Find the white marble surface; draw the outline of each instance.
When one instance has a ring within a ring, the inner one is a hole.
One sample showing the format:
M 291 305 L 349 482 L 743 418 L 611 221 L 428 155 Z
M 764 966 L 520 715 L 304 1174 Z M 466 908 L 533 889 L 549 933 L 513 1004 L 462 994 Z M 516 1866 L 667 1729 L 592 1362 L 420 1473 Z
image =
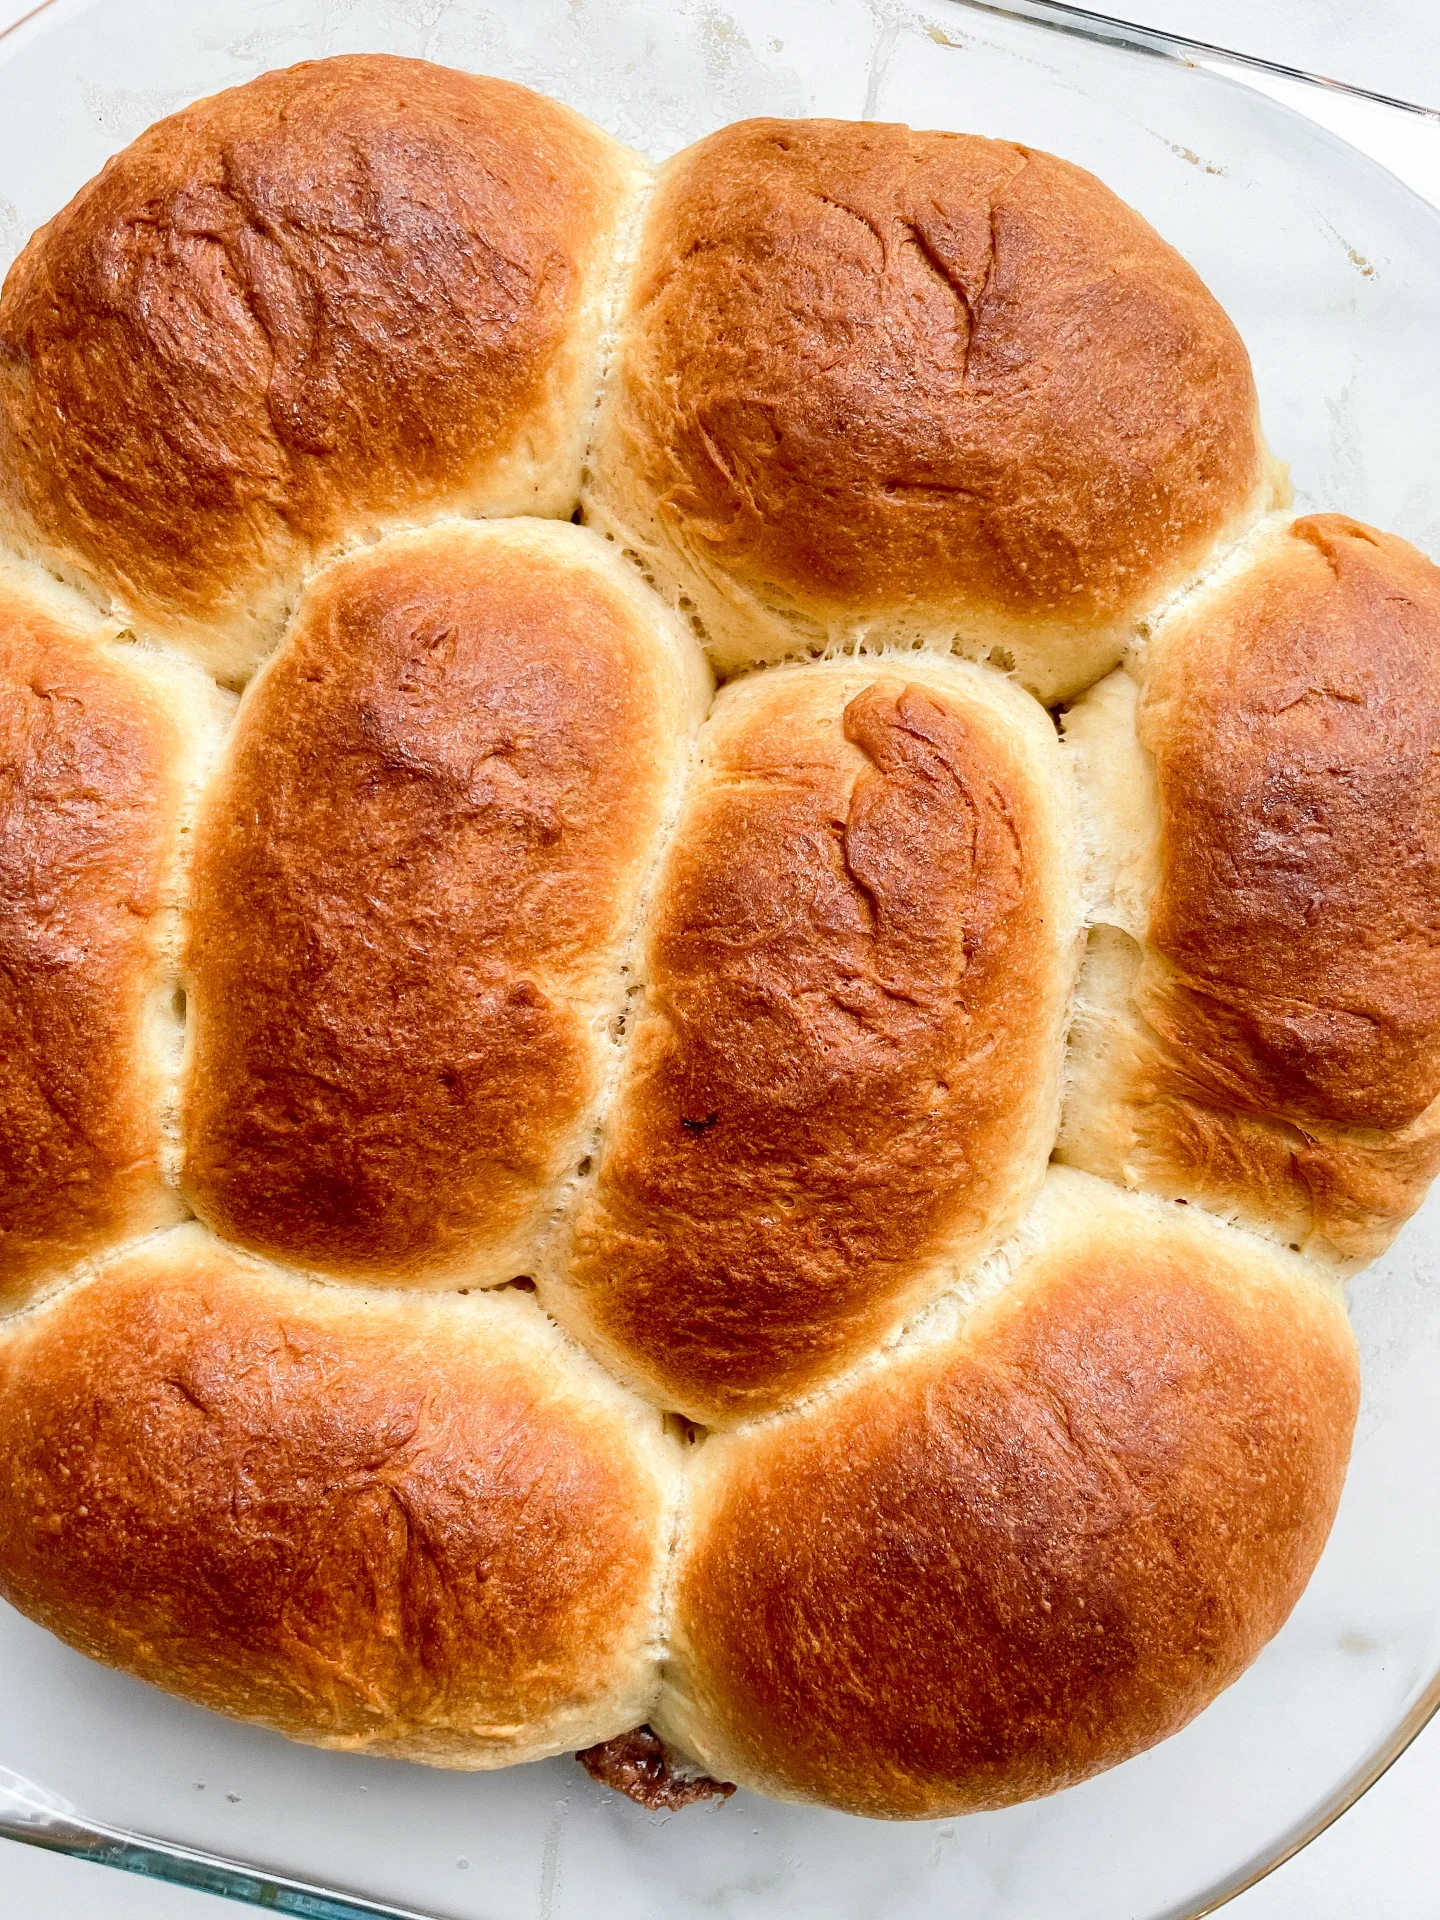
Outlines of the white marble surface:
M 1225 1910 L 1235 1920 L 1440 1920 L 1440 1727 L 1438 1721 L 1350 1813 L 1299 1856 Z M 1431 0 L 1306 0 L 1298 9 L 1284 0 L 1131 0 L 1130 17 L 1440 104 L 1440 19 Z M 218 1920 L 237 1910 L 224 1902 L 0 1842 L 0 1920 Z M 0 29 L 29 10 L 32 0 L 0 0 Z M 1440 204 L 1439 171 L 1433 179 L 1409 178 Z M 1359 124 L 1334 129 L 1363 142 Z M 1125 13 L 1125 0 L 1113 0 L 1113 12 Z M 1063 1920 L 1059 1915 L 1037 1915 L 1034 1920 Z

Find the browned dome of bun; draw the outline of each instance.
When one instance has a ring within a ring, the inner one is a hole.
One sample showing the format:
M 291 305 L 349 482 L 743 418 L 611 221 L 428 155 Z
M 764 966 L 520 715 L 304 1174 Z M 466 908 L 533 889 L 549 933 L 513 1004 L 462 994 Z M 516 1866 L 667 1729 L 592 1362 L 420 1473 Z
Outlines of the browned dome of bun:
M 221 720 L 224 699 L 199 672 L 115 640 L 114 630 L 36 571 L 0 560 L 0 1309 L 101 1250 L 181 1217 L 179 1198 L 164 1182 L 171 1150 L 173 1057 L 181 1037 L 172 1004 L 177 968 L 176 910 L 182 845 L 203 763 Z
M 1098 688 L 1067 717 L 1110 898 L 1086 978 L 1072 1094 L 1061 1145 L 1065 1158 L 1128 1184 L 1207 1202 L 1330 1257 L 1373 1257 L 1419 1203 L 1440 1161 L 1440 569 L 1402 541 L 1340 516 L 1323 514 L 1264 531 L 1241 564 L 1159 628 L 1125 673 Z
M 564 1342 L 524 1293 L 417 1299 L 305 1284 L 232 1254 L 191 1223 L 131 1254 L 98 1277 L 0 1330 L 0 1594 L 83 1651 L 204 1704 L 317 1743 L 464 1767 L 492 1767 L 590 1745 L 645 1721 L 658 1690 L 657 1629 L 679 1454 L 656 1412 L 633 1400 Z
M 707 1442 L 696 1462 L 675 1604 L 675 1663 L 654 1725 L 712 1772 L 774 1795 L 890 1818 L 938 1817 L 1000 1806 L 1070 1785 L 1175 1733 L 1246 1667 L 1289 1614 L 1322 1548 L 1343 1482 L 1358 1397 L 1355 1347 L 1341 1302 L 1303 1260 L 1208 1222 L 1062 1170 L 1054 1174 L 1015 1251 L 1007 1286 L 959 1323 L 884 1353 L 852 1383 L 787 1417 Z
M 696 643 L 603 540 L 567 523 L 515 520 L 445 525 L 393 538 L 337 563 L 310 582 L 282 647 L 246 691 L 224 763 L 202 809 L 188 922 L 191 1052 L 184 1096 L 185 1190 L 202 1218 L 240 1244 L 301 1267 L 374 1281 L 497 1282 L 531 1271 L 538 1234 L 591 1137 L 638 904 L 710 687 Z
M 664 590 L 696 607 L 721 670 L 865 635 L 927 642 L 1013 661 L 1020 678 L 1047 702 L 1082 688 L 1115 663 L 1136 618 L 1209 558 L 1274 491 L 1279 478 L 1262 445 L 1249 358 L 1230 321 L 1184 260 L 1094 177 L 1048 154 L 977 137 L 850 122 L 754 120 L 721 129 L 667 166 L 646 222 L 615 381 L 604 408 L 586 511 L 644 557 Z
M 594 1175 L 580 1195 L 570 1241 L 545 1260 L 540 1298 L 651 1395 L 701 1421 L 725 1425 L 784 1404 L 853 1360 L 993 1247 L 1036 1191 L 1055 1133 L 1065 1020 L 1079 947 L 1071 791 L 1053 728 L 1041 708 L 998 675 L 959 661 L 905 657 L 787 667 L 730 684 L 699 737 L 697 770 L 654 893 L 637 982 L 645 997 Z
M 223 678 L 243 678 L 274 638 L 303 569 L 314 555 L 371 528 L 437 512 L 571 514 L 593 407 L 615 242 L 643 175 L 638 161 L 586 120 L 525 88 L 410 60 L 368 54 L 302 64 L 205 100 L 150 128 L 35 236 L 10 271 L 0 303 L 0 522 L 19 545 L 80 581 L 145 629 L 176 637 Z

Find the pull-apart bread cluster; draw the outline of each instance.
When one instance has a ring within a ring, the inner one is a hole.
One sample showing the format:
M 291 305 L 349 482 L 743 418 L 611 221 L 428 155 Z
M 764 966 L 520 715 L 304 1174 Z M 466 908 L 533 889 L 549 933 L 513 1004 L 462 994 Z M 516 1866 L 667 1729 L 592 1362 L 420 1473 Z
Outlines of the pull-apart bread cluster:
M 78 1648 L 196 1701 L 328 1746 L 485 1768 L 578 1748 L 601 1777 L 672 1804 L 714 1779 L 877 1817 L 944 1816 L 1055 1791 L 1181 1727 L 1252 1660 L 1302 1592 L 1336 1511 L 1358 1391 L 1340 1283 L 1414 1211 L 1440 1158 L 1440 573 L 1403 542 L 1337 516 L 1291 517 L 1240 339 L 1186 263 L 1092 177 L 1051 156 L 986 139 L 859 123 L 755 121 L 720 130 L 655 173 L 594 126 L 525 88 L 397 59 L 358 56 L 272 73 L 153 126 L 29 242 L 0 303 L 0 1594 Z

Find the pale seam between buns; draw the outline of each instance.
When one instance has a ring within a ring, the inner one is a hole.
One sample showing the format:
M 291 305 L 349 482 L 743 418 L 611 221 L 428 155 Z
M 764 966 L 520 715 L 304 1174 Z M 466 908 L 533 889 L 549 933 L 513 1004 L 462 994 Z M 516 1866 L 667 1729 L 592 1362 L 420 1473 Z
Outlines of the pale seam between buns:
M 763 597 L 756 588 L 713 572 L 687 547 L 683 554 L 704 596 L 700 599 L 666 568 L 672 545 L 661 527 L 643 531 L 633 515 L 620 511 L 588 474 L 582 503 L 583 521 L 605 535 L 671 607 L 689 621 L 714 661 L 717 679 L 722 682 L 772 666 L 818 660 L 896 656 L 905 653 L 955 655 L 1021 680 L 1015 653 L 1026 634 L 1046 624 L 1022 618 L 928 616 L 900 611 L 825 624 L 806 612 Z M 1047 707 L 1060 706 L 1080 696 L 1122 661 L 1160 620 L 1169 617 L 1228 568 L 1277 514 L 1272 493 L 1262 486 L 1235 524 L 1221 533 L 1199 567 L 1159 599 L 1117 624 L 1112 637 L 1096 634 L 1096 650 L 1105 660 L 1085 683 L 1038 700 Z M 707 623 L 704 601 L 712 598 L 739 623 L 759 631 L 783 629 L 784 636 L 766 657 L 730 662 L 725 645 L 714 638 L 715 613 Z
M 553 1187 L 551 1202 L 532 1230 L 532 1260 L 538 1274 L 544 1272 L 555 1244 L 567 1226 L 580 1191 L 598 1168 L 606 1127 L 645 994 L 643 940 L 651 899 L 689 795 L 697 764 L 699 736 L 715 700 L 713 681 L 703 711 L 694 716 L 685 750 L 675 758 L 657 828 L 636 894 L 629 927 L 617 940 L 610 989 L 593 1016 L 592 1029 L 610 1041 L 600 1081 L 581 1138 L 581 1148 L 568 1173 L 561 1175 Z M 688 671 L 680 656 L 696 644 L 684 624 L 666 607 L 662 611 L 673 635 L 672 657 L 677 675 Z M 643 596 L 644 583 L 631 581 L 626 590 Z M 699 672 L 709 676 L 701 655 Z
M 269 641 L 259 649 L 256 666 L 247 673 L 222 677 L 206 662 L 193 656 L 177 634 L 208 630 L 193 620 L 169 638 L 150 632 L 144 616 L 90 577 L 83 569 L 71 565 L 37 539 L 26 540 L 24 523 L 0 524 L 0 560 L 17 561 L 44 574 L 50 585 L 60 587 L 84 603 L 89 616 L 114 624 L 119 639 L 130 638 L 157 651 L 187 660 L 224 691 L 239 692 L 278 644 L 290 622 L 303 583 L 297 581 L 294 592 L 277 600 L 277 613 L 263 618 L 254 599 L 234 619 L 269 632 Z M 337 556 L 328 552 L 317 565 Z
M 190 992 L 184 966 L 185 941 L 192 896 L 191 881 L 196 827 L 204 797 L 233 727 L 239 702 L 194 664 L 172 653 L 167 661 L 167 679 L 177 663 L 182 672 L 203 678 L 210 693 L 210 711 L 187 728 L 184 796 L 176 826 L 165 890 L 164 978 L 153 992 L 151 1017 L 162 1029 L 157 1038 L 164 1051 L 163 1070 L 167 1096 L 161 1118 L 161 1175 L 190 1215 L 194 1213 L 180 1186 L 184 1149 L 182 1134 L 182 1096 L 191 1043 Z M 134 643 L 137 653 L 145 649 Z
M 616 224 L 611 263 L 599 297 L 600 319 L 595 358 L 593 390 L 585 415 L 578 466 L 579 498 L 582 504 L 591 475 L 591 461 L 597 441 L 602 408 L 611 386 L 620 346 L 623 323 L 639 261 L 640 245 L 658 177 L 655 165 L 638 154 L 633 189 Z M 572 518 L 581 514 L 578 505 Z
M 1247 568 L 1256 552 L 1299 517 L 1288 499 L 1253 508 L 1231 538 L 1216 542 L 1200 567 L 1138 615 L 1124 654 L 1125 661 L 1140 654 L 1155 632 Z M 1061 705 L 1079 698 L 1096 682 L 1091 682 Z
M 409 1289 L 316 1273 L 249 1250 L 224 1238 L 195 1216 L 168 1222 L 80 1261 L 52 1287 L 0 1312 L 0 1326 L 7 1331 L 49 1312 L 73 1289 L 101 1278 L 121 1264 L 156 1249 L 176 1233 L 200 1234 L 226 1258 L 259 1274 L 293 1285 L 297 1290 L 355 1298 L 390 1310 L 411 1299 L 443 1313 L 452 1309 L 443 1303 L 474 1299 L 481 1302 L 502 1293 L 513 1295 L 513 1308 L 527 1317 L 537 1316 L 584 1371 L 595 1375 L 614 1405 L 653 1421 L 666 1446 L 679 1450 L 683 1442 L 665 1428 L 667 1410 L 636 1392 L 616 1376 L 532 1295 L 510 1285 L 482 1288 Z
M 629 925 L 617 938 L 608 991 L 592 1015 L 592 1030 L 606 1047 L 601 1074 L 570 1168 L 553 1183 L 549 1202 L 531 1230 L 532 1265 L 537 1276 L 544 1273 L 555 1245 L 564 1234 L 579 1196 L 598 1172 L 607 1126 L 620 1083 L 632 1036 L 645 1003 L 643 939 L 653 892 L 684 810 L 696 768 L 699 734 L 715 697 L 713 686 L 703 712 L 694 718 L 684 750 L 673 762 L 660 817 L 634 900 Z M 675 622 L 678 647 L 694 643 L 680 622 Z
M 117 1242 L 83 1258 L 9 1305 L 0 1304 L 0 1338 L 8 1337 L 10 1331 L 30 1318 L 43 1315 L 58 1305 L 73 1291 L 101 1277 L 117 1264 L 154 1246 L 179 1229 L 196 1225 L 196 1219 L 187 1207 L 184 1216 L 149 1229 L 143 1234 Z
M 781 1406 L 722 1429 L 702 1429 L 705 1440 L 713 1433 L 730 1441 L 782 1426 L 792 1418 L 848 1393 L 855 1385 L 886 1369 L 901 1356 L 955 1342 L 975 1315 L 1011 1290 L 1031 1256 L 1042 1250 L 1054 1225 L 1048 1216 L 1057 1203 L 1042 1189 L 1013 1231 L 947 1291 L 922 1306 L 852 1365 Z M 1230 1220 L 1198 1204 L 1170 1200 L 1145 1190 L 1128 1190 L 1112 1180 L 1082 1169 L 1063 1166 L 1051 1170 L 1051 1177 L 1104 1190 L 1110 1204 L 1137 1208 L 1155 1224 L 1170 1224 L 1210 1240 L 1218 1248 L 1264 1260 L 1315 1287 L 1342 1312 L 1346 1310 L 1345 1275 L 1237 1221 Z
M 536 1230 L 535 1246 L 536 1277 L 557 1283 L 554 1262 L 568 1235 L 581 1199 L 596 1183 L 609 1121 L 648 994 L 648 970 L 644 948 L 650 908 L 698 770 L 701 733 L 714 705 L 714 688 L 704 712 L 691 732 L 686 753 L 677 758 L 648 866 L 636 897 L 635 911 L 627 938 L 621 943 L 613 1003 L 606 1015 L 612 1045 L 592 1110 L 586 1146 L 569 1174 L 562 1179 L 544 1224 Z M 667 608 L 685 642 L 694 644 L 692 635 Z
M 645 157 L 608 136 L 608 156 L 617 189 L 612 225 L 604 260 L 589 277 L 589 294 L 572 315 L 567 330 L 570 342 L 578 335 L 588 336 L 580 357 L 585 378 L 576 381 L 577 396 L 572 408 L 565 403 L 566 353 L 562 347 L 546 371 L 546 399 L 556 413 L 572 412 L 572 425 L 561 447 L 551 452 L 548 465 L 536 460 L 533 432 L 528 426 L 522 436 L 524 456 L 518 468 L 529 477 L 509 490 L 509 499 L 525 498 L 521 506 L 479 509 L 451 502 L 446 511 L 457 517 L 472 519 L 534 518 L 563 521 L 574 518 L 599 402 L 612 358 L 618 308 L 653 181 L 653 167 Z M 379 538 L 391 529 L 389 517 L 375 523 Z M 561 477 L 570 483 L 561 493 Z
M 1062 705 L 1058 714 L 1063 749 L 1071 764 L 1082 861 L 1083 930 L 1087 941 L 1077 975 L 1065 1047 L 1063 1112 L 1074 1086 L 1074 1047 L 1076 1031 L 1085 1014 L 1085 987 L 1090 965 L 1089 935 L 1103 926 L 1126 938 L 1140 954 L 1145 948 L 1162 855 L 1157 817 L 1153 853 L 1136 864 L 1149 869 L 1143 894 L 1127 904 L 1115 900 L 1108 872 L 1120 842 L 1108 835 L 1119 823 L 1111 818 L 1102 824 L 1095 813 L 1095 782 L 1086 771 L 1087 750 L 1066 728 L 1068 717 L 1111 676 L 1124 673 L 1133 683 L 1135 703 L 1144 697 L 1144 662 L 1150 643 L 1173 621 L 1183 618 L 1247 570 L 1261 550 L 1293 523 L 1296 516 L 1288 508 L 1265 513 L 1209 565 L 1157 607 L 1139 627 L 1120 664 Z M 1144 767 L 1151 800 L 1158 810 L 1158 772 L 1152 754 L 1135 733 L 1132 744 Z M 1063 1131 L 1063 1122 L 1057 1132 L 1056 1149 Z

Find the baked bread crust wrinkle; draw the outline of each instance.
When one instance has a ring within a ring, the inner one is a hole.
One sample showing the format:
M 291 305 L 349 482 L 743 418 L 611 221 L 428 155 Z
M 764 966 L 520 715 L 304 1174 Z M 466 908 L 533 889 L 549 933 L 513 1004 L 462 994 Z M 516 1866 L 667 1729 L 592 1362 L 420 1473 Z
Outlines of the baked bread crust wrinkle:
M 586 495 L 586 513 L 642 555 L 664 590 L 696 606 L 721 671 L 859 637 L 915 640 L 1013 660 L 1020 679 L 1047 702 L 1078 691 L 1116 663 L 1135 620 L 1200 566 L 1285 484 L 1262 444 L 1249 357 L 1229 320 L 1186 262 L 1092 175 L 1042 152 L 971 136 L 820 120 L 752 120 L 719 130 L 667 164 L 650 207 Z
M 175 905 L 187 811 L 217 696 L 201 676 L 113 640 L 113 630 L 40 574 L 0 561 L 0 1308 L 8 1308 L 106 1247 L 182 1217 L 166 1146 L 179 1030 L 170 1002 L 175 980 Z
M 1312 1265 L 1264 1242 L 1059 1169 L 1022 1235 L 1009 1284 L 959 1324 L 886 1351 L 850 1382 L 792 1414 L 707 1441 L 696 1461 L 675 1597 L 674 1652 L 655 1730 L 713 1773 L 773 1795 L 880 1817 L 938 1817 L 1005 1805 L 1070 1785 L 1173 1734 L 1246 1667 L 1287 1617 L 1321 1551 L 1341 1489 L 1358 1397 L 1357 1355 L 1341 1302 Z
M 413 1298 L 305 1283 L 228 1252 L 192 1222 L 146 1244 L 94 1279 L 0 1328 L 0 1594 L 83 1652 L 200 1703 L 313 1743 L 465 1768 L 496 1767 L 597 1743 L 645 1720 L 656 1694 L 660 1586 L 668 1550 L 678 1455 L 656 1412 L 633 1400 L 562 1339 L 524 1293 Z
M 1141 917 L 1101 905 L 1141 943 L 1128 951 L 1111 938 L 1088 968 L 1061 1154 L 1100 1173 L 1236 1211 L 1331 1259 L 1374 1256 L 1419 1202 L 1440 1163 L 1440 573 L 1408 544 L 1338 515 L 1318 515 L 1268 530 L 1240 566 L 1159 628 L 1129 670 L 1140 686 L 1131 721 L 1108 688 L 1086 697 L 1068 726 L 1080 742 L 1082 785 L 1104 783 L 1134 734 L 1153 768 L 1153 892 Z M 1117 832 L 1115 808 L 1095 804 L 1088 814 Z M 1133 853 L 1121 848 L 1108 861 L 1119 872 Z
M 305 565 L 373 528 L 441 512 L 569 516 L 576 502 L 619 236 L 644 178 L 643 163 L 578 114 L 521 86 L 390 56 L 362 55 L 301 64 L 200 102 L 148 129 L 32 239 L 9 273 L 0 302 L 0 519 L 13 542 L 77 580 L 144 628 L 181 641 L 224 679 L 243 679 L 275 638 Z
M 589 1142 L 637 908 L 710 686 L 698 647 L 603 540 L 568 524 L 446 522 L 345 558 L 312 580 L 283 645 L 246 692 L 228 753 L 201 815 L 188 929 L 191 1054 L 184 1093 L 185 1190 L 199 1215 L 227 1238 L 298 1267 L 377 1282 L 490 1284 L 532 1271 L 537 1235 Z
M 781 667 L 724 688 L 700 737 L 698 770 L 655 890 L 645 938 L 644 999 L 594 1175 L 580 1190 L 571 1238 L 541 1267 L 541 1300 L 647 1393 L 699 1420 L 722 1425 L 784 1403 L 855 1358 L 997 1242 L 1037 1189 L 1057 1124 L 1064 1025 L 1077 955 L 1078 907 L 1069 786 L 1053 728 L 1037 705 L 994 674 L 964 662 L 909 657 Z

